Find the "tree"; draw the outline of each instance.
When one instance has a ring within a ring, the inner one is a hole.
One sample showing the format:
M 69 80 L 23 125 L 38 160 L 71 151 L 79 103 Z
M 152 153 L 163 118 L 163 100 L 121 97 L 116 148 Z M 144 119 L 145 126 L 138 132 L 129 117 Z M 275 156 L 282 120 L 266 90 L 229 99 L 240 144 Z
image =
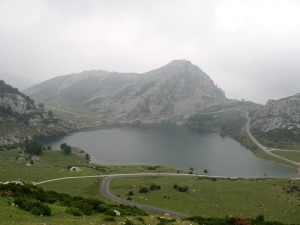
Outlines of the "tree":
M 203 173 L 204 171 L 204 174 L 209 174 L 208 170 L 206 169 L 204 169 Z
M 60 145 L 60 149 L 63 150 L 67 145 L 67 143 L 64 143 Z
M 90 162 L 91 158 L 89 154 L 86 154 L 85 157 L 88 162 Z
M 72 150 L 70 146 L 67 145 L 67 143 L 64 143 L 60 145 L 60 147 L 64 154 L 69 155 L 67 154 L 71 154 Z
M 42 145 L 40 143 L 36 142 L 32 142 L 26 146 L 25 153 L 31 154 L 34 155 L 41 155 L 42 153 Z
M 45 108 L 44 104 L 43 103 L 39 103 L 38 106 L 40 108 Z

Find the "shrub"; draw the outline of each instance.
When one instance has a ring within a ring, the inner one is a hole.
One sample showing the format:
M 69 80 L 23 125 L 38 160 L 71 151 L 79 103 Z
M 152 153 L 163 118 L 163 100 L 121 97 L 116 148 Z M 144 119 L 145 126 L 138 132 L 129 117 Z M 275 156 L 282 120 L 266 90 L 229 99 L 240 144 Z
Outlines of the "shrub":
M 22 209 L 26 211 L 28 211 L 35 215 L 43 215 L 47 216 L 51 215 L 51 208 L 47 205 L 36 200 L 31 198 L 19 197 L 14 200 L 14 203 L 20 207 Z
M 150 188 L 148 189 L 152 190 L 156 190 L 157 185 L 155 184 L 151 184 Z
M 108 206 L 103 204 L 104 205 L 98 205 L 96 209 L 97 212 L 105 212 L 109 210 L 109 207 Z
M 37 215 L 50 216 L 51 214 L 51 208 L 47 205 L 39 202 L 35 204 L 30 211 L 32 214 Z
M 83 212 L 79 209 L 76 207 L 68 207 L 66 211 L 66 212 L 75 216 L 82 216 L 83 214 Z
M 256 217 L 256 221 L 264 222 L 263 221 L 265 220 L 264 215 L 261 214 Z
M 149 190 L 145 187 L 141 187 L 139 191 L 139 193 L 148 193 Z
M 173 187 L 173 189 L 177 189 L 178 188 L 178 184 L 174 184 Z
M 179 186 L 178 189 L 179 192 L 187 192 L 189 190 L 188 186 Z
M 36 142 L 33 142 L 31 143 L 26 146 L 25 153 L 36 155 L 41 155 L 42 153 L 42 145 L 40 143 Z
M 133 222 L 128 219 L 126 219 L 125 224 L 126 225 L 133 225 Z
M 86 202 L 83 200 L 78 200 L 80 201 L 76 201 L 72 203 L 71 204 L 72 207 L 75 207 L 79 209 L 86 215 L 92 215 L 93 213 L 93 211 L 91 205 L 90 205 Z
M 111 222 L 116 222 L 115 218 L 111 216 L 106 216 L 104 219 L 104 221 Z
M 133 191 L 129 191 L 127 195 L 128 196 L 133 196 L 134 195 Z

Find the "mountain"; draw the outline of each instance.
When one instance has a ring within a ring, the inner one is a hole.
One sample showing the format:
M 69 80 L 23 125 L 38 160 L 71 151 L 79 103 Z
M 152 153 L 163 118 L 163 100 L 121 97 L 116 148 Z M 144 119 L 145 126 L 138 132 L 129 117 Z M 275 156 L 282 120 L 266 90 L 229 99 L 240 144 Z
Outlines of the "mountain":
M 38 102 L 43 102 L 49 106 L 58 107 L 76 110 L 76 108 L 84 108 L 95 113 L 103 118 L 116 122 L 130 122 L 134 121 L 149 122 L 175 121 L 179 119 L 214 105 L 223 103 L 227 101 L 224 92 L 216 86 L 209 76 L 204 73 L 200 68 L 185 60 L 175 60 L 170 63 L 158 69 L 141 74 L 133 73 L 128 73 L 108 72 L 100 70 L 92 71 L 85 71 L 81 73 L 57 77 L 34 86 L 24 91 L 30 96 Z
M 34 85 L 35 84 L 31 81 L 23 77 L 19 76 L 9 73 L 1 71 L 0 72 L 0 80 L 4 80 L 6 83 L 10 84 L 14 87 L 18 88 L 20 90 L 24 90 Z
M 7 145 L 12 145 L 20 143 L 23 143 L 36 137 L 45 136 L 49 136 L 66 133 L 67 132 L 79 128 L 77 124 L 71 121 L 62 120 L 58 118 L 50 111 L 45 111 L 43 104 L 39 104 L 38 108 L 34 103 L 34 100 L 20 92 L 18 89 L 6 84 L 3 80 L 0 80 L 0 146 Z
M 266 139 L 272 142 L 274 146 L 280 148 L 287 144 L 296 143 L 300 144 L 300 93 L 296 94 L 296 95 L 281 99 L 277 100 L 269 100 L 263 108 L 257 112 L 253 119 L 251 123 L 251 130 L 257 137 L 261 138 Z

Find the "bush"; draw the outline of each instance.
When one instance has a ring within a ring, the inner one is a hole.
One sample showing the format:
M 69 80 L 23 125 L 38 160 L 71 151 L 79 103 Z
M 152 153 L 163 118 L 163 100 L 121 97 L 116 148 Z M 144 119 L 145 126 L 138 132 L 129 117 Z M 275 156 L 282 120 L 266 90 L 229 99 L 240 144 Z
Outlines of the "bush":
M 149 190 L 145 187 L 141 187 L 139 191 L 139 193 L 148 193 Z
M 128 219 L 126 219 L 125 224 L 126 225 L 133 225 L 133 222 Z
M 108 206 L 103 204 L 104 205 L 98 205 L 96 209 L 97 212 L 105 212 L 109 210 L 109 207 Z
M 127 195 L 128 196 L 133 196 L 134 195 L 133 191 L 129 191 Z
M 66 211 L 66 212 L 75 216 L 82 216 L 83 214 L 83 212 L 79 209 L 76 207 L 68 207 Z
M 265 220 L 264 215 L 261 214 L 257 216 L 256 219 L 258 221 L 263 222 Z
M 115 218 L 110 216 L 106 216 L 104 219 L 104 221 L 111 222 L 116 222 Z
M 35 215 L 40 215 L 47 216 L 51 215 L 51 208 L 47 205 L 36 200 L 31 198 L 20 197 L 15 199 L 14 203 L 20 207 L 22 209 L 26 211 L 28 211 Z
M 38 202 L 38 203 L 34 205 L 30 212 L 35 215 L 37 215 L 50 216 L 51 214 L 51 209 L 48 205 Z
M 34 155 L 41 155 L 42 153 L 42 145 L 40 143 L 36 142 L 33 142 L 31 143 L 26 146 L 25 153 L 31 154 Z
M 179 186 L 178 189 L 179 192 L 187 192 L 189 190 L 188 186 Z
M 151 185 L 149 189 L 153 191 L 154 190 L 160 190 L 161 189 L 160 185 L 152 184 Z
M 67 143 L 64 143 L 60 145 L 60 147 L 64 154 L 69 155 L 67 154 L 71 154 L 72 151 L 70 146 L 67 145 Z
M 148 189 L 152 190 L 156 190 L 157 185 L 155 184 L 151 184 L 150 188 Z
M 173 187 L 173 189 L 177 189 L 178 188 L 178 184 L 174 184 Z
M 75 207 L 79 209 L 86 215 L 92 215 L 93 213 L 93 211 L 91 205 L 90 205 L 86 202 L 83 200 L 78 200 L 80 201 L 76 201 L 72 203 L 71 202 L 71 207 Z
M 116 212 L 115 214 L 114 210 L 110 209 L 106 211 L 105 214 L 105 215 L 113 217 L 116 216 Z

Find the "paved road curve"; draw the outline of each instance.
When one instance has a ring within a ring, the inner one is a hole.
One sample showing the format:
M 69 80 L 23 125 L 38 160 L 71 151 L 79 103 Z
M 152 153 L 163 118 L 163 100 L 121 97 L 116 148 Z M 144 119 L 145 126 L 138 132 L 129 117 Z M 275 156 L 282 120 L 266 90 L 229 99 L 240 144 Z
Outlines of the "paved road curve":
M 148 173 L 150 174 L 134 174 L 114 175 L 106 177 L 105 177 L 101 185 L 101 190 L 102 194 L 112 201 L 120 203 L 125 205 L 134 206 L 144 210 L 151 211 L 160 214 L 168 214 L 174 217 L 180 218 L 184 218 L 189 216 L 187 215 L 167 210 L 154 207 L 137 203 L 125 200 L 117 197 L 111 194 L 109 189 L 110 183 L 113 179 L 123 178 L 130 177 L 143 177 L 164 176 L 169 176 L 180 175 L 178 174 L 153 174 Z M 185 174 L 186 177 L 189 174 Z
M 125 200 L 117 197 L 111 194 L 109 189 L 110 183 L 113 179 L 127 178 L 130 177 L 156 177 L 177 176 L 194 176 L 216 178 L 224 178 L 228 179 L 228 177 L 216 176 L 208 176 L 191 174 L 187 174 L 157 173 L 142 173 L 138 174 L 123 174 L 111 175 L 107 177 L 105 177 L 101 185 L 101 191 L 104 196 L 113 201 L 123 204 L 133 206 L 149 211 L 156 212 L 154 213 L 168 214 L 174 217 L 180 218 L 184 218 L 189 216 L 187 215 L 167 210 L 149 206 Z M 239 179 L 236 177 L 230 177 L 230 179 Z

